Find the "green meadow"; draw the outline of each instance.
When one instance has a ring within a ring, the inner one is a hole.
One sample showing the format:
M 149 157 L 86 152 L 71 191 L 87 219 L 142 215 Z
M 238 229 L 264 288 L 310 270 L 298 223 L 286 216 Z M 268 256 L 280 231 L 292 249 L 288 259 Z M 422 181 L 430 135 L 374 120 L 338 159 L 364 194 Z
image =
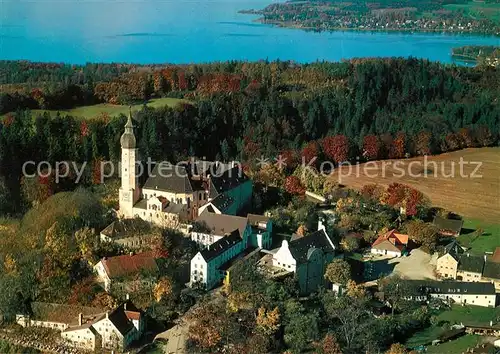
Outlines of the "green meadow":
M 128 114 L 129 110 L 129 106 L 125 105 L 116 105 L 104 103 L 93 105 L 76 107 L 72 109 L 62 110 L 32 110 L 32 114 L 41 114 L 48 112 L 54 117 L 58 112 L 62 115 L 69 115 L 84 119 L 93 119 L 102 115 L 102 114 L 106 114 L 112 117 L 122 114 Z M 171 98 L 166 97 L 164 98 L 159 98 L 151 99 L 146 102 L 146 106 L 154 108 L 160 108 L 165 106 L 174 107 L 182 103 L 190 104 L 191 102 L 183 99 Z M 144 104 L 138 104 L 132 105 L 132 111 L 139 111 Z

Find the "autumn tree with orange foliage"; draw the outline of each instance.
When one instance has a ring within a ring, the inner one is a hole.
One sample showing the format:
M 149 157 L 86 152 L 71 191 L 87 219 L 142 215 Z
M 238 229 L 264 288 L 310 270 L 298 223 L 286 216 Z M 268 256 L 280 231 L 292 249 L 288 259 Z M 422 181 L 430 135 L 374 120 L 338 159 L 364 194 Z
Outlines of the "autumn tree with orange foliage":
M 227 334 L 233 332 L 235 325 L 230 314 L 228 314 L 224 302 L 211 302 L 201 304 L 192 311 L 191 313 L 187 315 L 187 320 L 189 324 L 188 335 L 195 345 L 204 350 L 208 350 L 214 352 L 219 347 L 223 345 Z
M 316 350 L 315 353 L 320 354 L 341 354 L 343 353 L 337 339 L 335 335 L 328 333 L 322 340 L 318 342 L 314 342 L 313 345 Z
M 423 193 L 409 186 L 402 184 L 394 182 L 388 186 L 385 194 L 383 202 L 393 207 L 398 208 L 403 208 L 406 212 L 406 216 L 412 216 L 417 214 L 417 207 L 425 207 L 429 205 L 429 201 Z
M 160 302 L 163 299 L 167 298 L 173 294 L 174 290 L 174 285 L 173 281 L 170 277 L 166 276 L 164 276 L 159 279 L 156 283 L 153 289 L 153 294 L 156 301 L 156 302 Z
M 281 151 L 278 157 L 279 158 L 284 162 L 285 166 L 284 166 L 286 170 L 290 171 L 295 170 L 297 166 L 301 163 L 299 155 L 296 151 L 291 149 Z
M 361 190 L 361 195 L 366 199 L 379 201 L 383 199 L 385 192 L 385 190 L 383 186 L 376 184 L 367 184 L 369 185 L 364 185 Z
M 259 330 L 266 335 L 269 336 L 273 335 L 280 327 L 280 314 L 279 309 L 280 308 L 276 307 L 272 310 L 267 310 L 263 307 L 259 307 L 256 320 L 257 328 Z
M 361 299 L 366 298 L 367 294 L 367 292 L 364 286 L 362 285 L 358 285 L 354 280 L 350 280 L 347 282 L 346 289 L 346 295 L 354 298 Z
M 289 193 L 293 195 L 304 195 L 305 191 L 305 189 L 301 182 L 299 178 L 295 176 L 288 176 L 285 181 L 285 190 Z
M 335 135 L 337 136 L 332 136 L 324 138 L 321 143 L 322 143 L 322 148 L 324 153 L 327 158 L 337 163 L 338 164 L 345 161 L 349 160 L 350 144 L 349 139 L 344 135 Z
M 301 237 L 305 236 L 307 232 L 307 227 L 305 225 L 301 225 L 297 228 L 296 233 L 297 235 Z
M 390 348 L 385 354 L 407 354 L 408 352 L 405 346 L 399 343 L 393 343 Z
M 414 147 L 415 153 L 418 155 L 430 155 L 432 152 L 432 136 L 430 132 L 426 131 L 420 131 L 416 136 L 414 142 L 415 146 Z
M 317 161 L 318 161 L 319 155 L 319 147 L 316 141 L 311 141 L 302 149 L 301 154 L 301 163 L 308 165 L 310 164 L 314 166 Z
M 391 145 L 389 151 L 389 158 L 394 159 L 400 159 L 404 157 L 405 157 L 406 145 L 406 136 L 403 132 L 399 132 L 396 136 Z
M 33 206 L 38 205 L 42 203 L 47 199 L 54 194 L 55 190 L 55 182 L 54 178 L 52 174 L 48 175 L 43 171 L 43 175 L 31 177 L 23 176 L 21 180 L 21 192 L 25 200 Z
M 373 160 L 377 159 L 380 155 L 380 144 L 378 138 L 374 135 L 368 135 L 363 138 L 363 156 L 369 160 Z

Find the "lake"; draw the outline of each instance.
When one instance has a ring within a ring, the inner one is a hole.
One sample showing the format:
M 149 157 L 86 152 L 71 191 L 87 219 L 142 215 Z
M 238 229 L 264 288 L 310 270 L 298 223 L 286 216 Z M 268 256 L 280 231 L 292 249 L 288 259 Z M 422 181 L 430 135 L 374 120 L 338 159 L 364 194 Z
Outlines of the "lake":
M 318 33 L 274 27 L 253 22 L 257 16 L 237 13 L 243 9 L 261 9 L 273 0 L 164 0 L 121 1 L 115 0 L 0 0 L 0 59 L 25 59 L 34 61 L 80 63 L 91 62 L 182 63 L 195 63 L 235 59 L 242 60 L 276 59 L 309 62 L 319 60 L 339 61 L 344 58 L 360 57 L 413 56 L 449 63 L 453 62 L 450 54 L 453 47 L 465 45 L 500 45 L 500 38 L 463 35 L 362 32 L 347 32 L 343 31 Z

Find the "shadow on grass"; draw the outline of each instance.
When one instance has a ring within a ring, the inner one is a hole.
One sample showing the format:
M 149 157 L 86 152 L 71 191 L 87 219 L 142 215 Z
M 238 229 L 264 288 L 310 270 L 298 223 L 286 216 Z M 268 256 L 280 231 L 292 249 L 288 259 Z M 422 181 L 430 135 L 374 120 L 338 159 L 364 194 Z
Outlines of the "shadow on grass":
M 468 235 L 473 233 L 477 230 L 468 228 L 462 228 L 461 231 L 461 235 Z

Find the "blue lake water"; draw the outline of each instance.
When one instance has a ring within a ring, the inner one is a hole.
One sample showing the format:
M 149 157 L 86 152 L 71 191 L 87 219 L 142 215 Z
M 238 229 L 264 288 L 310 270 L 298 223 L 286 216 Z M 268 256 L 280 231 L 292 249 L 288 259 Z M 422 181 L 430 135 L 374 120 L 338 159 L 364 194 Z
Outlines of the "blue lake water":
M 463 35 L 362 32 L 328 32 L 318 33 L 274 27 L 253 22 L 256 16 L 239 14 L 237 10 L 263 7 L 274 0 L 141 0 L 137 1 L 103 0 L 0 0 L 0 59 L 26 59 L 35 61 L 80 63 L 91 62 L 180 63 L 195 63 L 234 59 L 244 60 L 277 59 L 304 62 L 319 60 L 337 61 L 346 58 L 359 57 L 414 56 L 448 63 L 452 62 L 450 54 L 452 47 L 464 45 L 500 45 L 500 38 Z

